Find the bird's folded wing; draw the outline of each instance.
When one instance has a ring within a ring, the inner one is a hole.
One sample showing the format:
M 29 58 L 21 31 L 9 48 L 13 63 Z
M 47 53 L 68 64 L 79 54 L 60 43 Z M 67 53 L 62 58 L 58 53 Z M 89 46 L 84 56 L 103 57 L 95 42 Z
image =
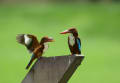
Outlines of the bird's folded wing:
M 81 42 L 79 38 L 78 37 L 77 42 L 79 50 L 81 50 Z

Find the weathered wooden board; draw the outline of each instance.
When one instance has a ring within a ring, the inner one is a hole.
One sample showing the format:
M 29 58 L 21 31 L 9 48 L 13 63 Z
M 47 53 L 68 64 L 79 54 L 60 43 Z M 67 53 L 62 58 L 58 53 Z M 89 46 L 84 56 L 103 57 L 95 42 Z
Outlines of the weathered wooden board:
M 81 55 L 79 56 L 72 55 L 72 56 L 70 55 L 68 56 L 63 56 L 47 57 L 43 57 L 37 60 L 28 73 L 25 78 L 22 82 L 23 83 L 67 83 L 67 82 L 73 74 L 77 68 L 81 63 L 84 58 L 85 57 Z

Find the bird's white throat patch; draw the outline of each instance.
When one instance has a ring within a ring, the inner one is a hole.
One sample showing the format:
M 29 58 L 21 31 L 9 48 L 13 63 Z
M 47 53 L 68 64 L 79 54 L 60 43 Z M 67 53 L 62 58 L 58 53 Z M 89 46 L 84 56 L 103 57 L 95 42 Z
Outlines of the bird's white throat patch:
M 33 40 L 26 35 L 24 35 L 25 43 L 27 45 L 29 45 L 31 42 Z
M 69 42 L 72 47 L 75 43 L 75 38 L 72 33 L 71 35 L 70 33 L 69 38 Z
M 44 43 L 44 47 L 43 52 L 45 52 L 48 48 L 48 46 L 49 48 L 48 43 Z

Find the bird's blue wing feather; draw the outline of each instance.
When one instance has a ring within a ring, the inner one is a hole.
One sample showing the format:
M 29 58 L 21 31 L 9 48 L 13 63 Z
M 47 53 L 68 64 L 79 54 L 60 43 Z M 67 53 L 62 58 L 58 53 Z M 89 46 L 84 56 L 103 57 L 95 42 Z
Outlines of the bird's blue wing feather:
M 80 39 L 77 39 L 78 49 L 81 50 L 81 44 Z

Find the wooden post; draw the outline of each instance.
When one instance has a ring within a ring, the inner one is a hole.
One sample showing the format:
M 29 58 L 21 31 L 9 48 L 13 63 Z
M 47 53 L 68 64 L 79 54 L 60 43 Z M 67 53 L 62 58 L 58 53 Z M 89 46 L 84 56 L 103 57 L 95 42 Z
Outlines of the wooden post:
M 28 73 L 22 82 L 23 83 L 67 83 L 70 78 L 73 74 L 77 68 L 81 63 L 84 58 L 85 57 L 81 55 L 77 56 L 73 55 L 72 56 L 70 55 L 68 56 L 63 56 L 47 57 L 43 57 L 37 60 Z

